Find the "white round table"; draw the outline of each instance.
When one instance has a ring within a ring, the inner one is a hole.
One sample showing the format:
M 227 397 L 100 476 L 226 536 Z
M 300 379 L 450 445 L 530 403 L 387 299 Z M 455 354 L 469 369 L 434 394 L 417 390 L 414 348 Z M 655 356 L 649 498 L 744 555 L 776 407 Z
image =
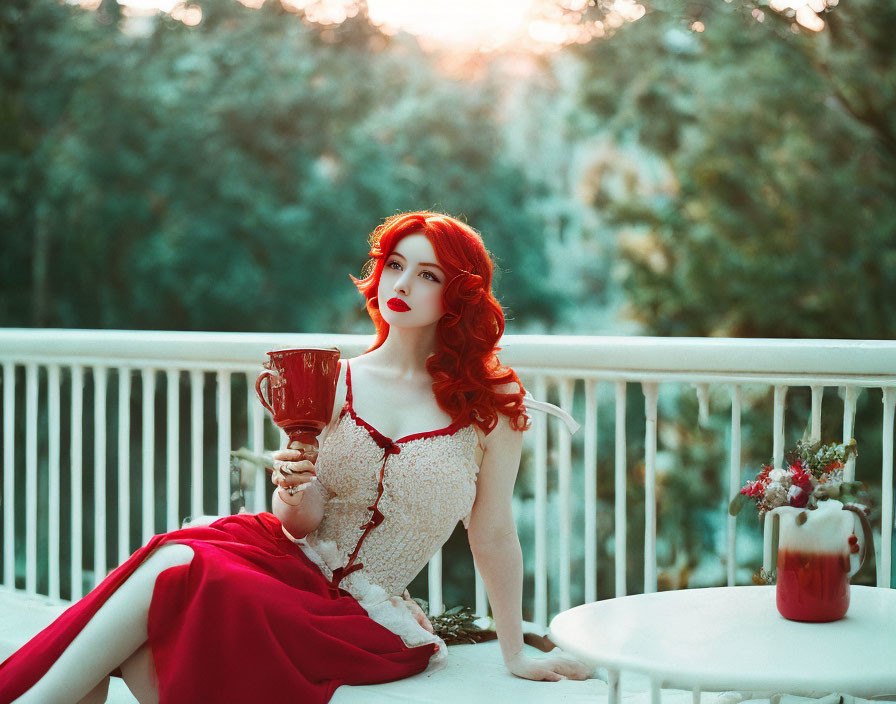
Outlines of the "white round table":
M 618 696 L 618 672 L 634 672 L 649 676 L 655 700 L 661 687 L 699 691 L 731 691 L 776 692 L 815 697 L 835 693 L 864 697 L 896 694 L 896 590 L 852 585 L 850 607 L 845 618 L 831 623 L 805 623 L 786 620 L 777 613 L 774 586 L 746 586 L 680 590 L 624 597 L 584 604 L 559 614 L 550 623 L 550 637 L 557 645 L 591 665 L 608 670 L 612 700 Z

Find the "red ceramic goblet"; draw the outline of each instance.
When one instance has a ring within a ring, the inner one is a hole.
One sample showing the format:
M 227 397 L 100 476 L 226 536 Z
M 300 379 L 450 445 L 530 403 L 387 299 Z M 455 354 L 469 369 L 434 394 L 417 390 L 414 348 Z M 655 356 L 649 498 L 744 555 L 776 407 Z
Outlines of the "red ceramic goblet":
M 271 414 L 275 424 L 288 434 L 290 446 L 297 441 L 318 448 L 317 436 L 329 422 L 334 401 L 338 377 L 339 349 L 332 348 L 308 348 L 275 350 L 267 353 L 270 359 L 264 364 L 268 368 L 258 376 L 255 386 L 256 392 L 262 404 Z M 267 382 L 267 395 L 262 390 L 262 382 Z

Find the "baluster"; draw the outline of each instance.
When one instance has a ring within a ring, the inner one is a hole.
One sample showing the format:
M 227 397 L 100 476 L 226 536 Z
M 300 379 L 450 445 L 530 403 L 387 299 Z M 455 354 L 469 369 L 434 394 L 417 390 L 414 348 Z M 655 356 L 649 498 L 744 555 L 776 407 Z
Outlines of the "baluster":
M 731 436 L 729 472 L 729 494 L 732 499 L 738 495 L 740 487 L 741 455 L 741 420 L 742 390 L 740 385 L 734 385 L 731 390 L 732 399 L 730 432 Z M 727 586 L 734 586 L 736 579 L 736 516 L 727 515 Z
M 228 515 L 232 514 L 230 498 L 231 493 L 230 464 L 231 415 L 230 372 L 219 369 L 216 376 L 217 385 L 218 409 L 217 419 L 218 423 L 218 453 L 217 470 L 218 500 L 217 515 Z
M 585 542 L 585 573 L 584 596 L 585 603 L 589 603 L 597 600 L 597 523 L 596 519 L 597 471 L 598 407 L 596 389 L 596 380 L 590 379 L 585 381 L 585 436 L 584 440 Z
M 617 597 L 625 596 L 627 591 L 626 576 L 627 529 L 626 518 L 626 429 L 625 425 L 626 413 L 626 381 L 617 381 L 615 387 L 616 396 L 615 441 L 615 511 L 615 584 Z
M 444 612 L 445 608 L 443 601 L 442 580 L 442 550 L 440 547 L 428 564 L 428 588 L 429 616 L 434 617 L 440 615 Z
M 9 589 L 15 589 L 15 544 L 14 527 L 15 505 L 15 389 L 15 365 L 10 362 L 3 362 L 3 379 L 4 383 L 3 394 L 4 413 L 3 444 L 3 494 L 4 552 L 3 583 Z
M 784 405 L 788 386 L 776 385 L 774 389 L 773 433 L 773 464 L 775 468 L 782 468 L 784 453 Z
M 811 418 L 810 443 L 814 443 L 821 440 L 821 427 L 822 405 L 824 387 L 820 385 L 811 385 Z
M 156 383 L 155 374 L 155 369 L 145 367 L 142 371 L 142 488 L 142 540 L 144 545 L 155 533 L 155 493 L 154 489 L 155 441 L 154 407 Z
M 264 452 L 264 443 L 263 439 L 264 423 L 263 409 L 257 400 L 254 390 L 254 382 L 247 377 L 247 395 L 250 447 L 253 453 L 261 456 Z M 267 510 L 267 496 L 272 487 L 269 483 L 265 469 L 261 469 L 255 472 L 255 482 L 253 508 L 255 512 L 262 512 Z
M 475 584 L 475 614 L 478 616 L 487 616 L 489 605 L 486 589 L 481 574 L 474 564 Z
M 72 365 L 71 414 L 71 447 L 70 451 L 71 499 L 71 600 L 75 601 L 83 596 L 83 511 L 82 507 L 83 493 L 83 478 L 82 474 L 83 456 L 83 367 L 79 365 Z
M 131 551 L 130 538 L 131 513 L 130 508 L 130 430 L 131 369 L 121 366 L 118 370 L 118 522 L 118 563 L 122 564 L 129 556 Z
M 191 428 L 192 438 L 191 477 L 192 481 L 191 490 L 191 517 L 196 518 L 204 514 L 203 501 L 203 419 L 204 408 L 203 389 L 204 382 L 203 373 L 193 369 L 190 373 L 191 389 Z
M 879 554 L 877 585 L 881 587 L 888 587 L 892 586 L 891 571 L 891 554 L 892 536 L 894 524 L 893 504 L 894 464 L 894 407 L 896 407 L 896 387 L 885 387 L 882 400 L 884 408 L 882 427 L 882 471 L 881 492 L 882 502 L 881 525 L 881 548 Z
M 542 627 L 547 627 L 547 558 L 546 539 L 547 517 L 547 422 L 535 423 L 535 564 L 535 622 Z M 547 385 L 545 377 L 538 375 L 535 380 L 535 397 L 539 400 L 547 400 Z
M 707 427 L 709 424 L 709 383 L 699 383 L 695 385 L 698 399 L 698 422 L 701 427 Z
M 37 448 L 38 384 L 38 368 L 36 363 L 26 364 L 26 495 L 25 499 L 26 507 L 26 591 L 32 594 L 36 593 L 37 575 Z
M 859 394 L 859 388 L 854 386 L 846 386 L 843 395 L 844 402 L 843 419 L 843 442 L 847 443 L 853 438 L 857 399 Z M 855 473 L 855 456 L 851 455 L 848 460 L 844 469 L 844 481 L 850 482 L 854 481 Z
M 166 383 L 167 405 L 166 413 L 167 427 L 167 459 L 166 484 L 167 488 L 166 499 L 167 506 L 166 519 L 166 531 L 172 531 L 178 529 L 181 524 L 179 506 L 179 436 L 180 414 L 179 402 L 180 386 L 180 370 L 169 368 L 166 372 Z
M 106 428 L 107 417 L 106 406 L 107 382 L 107 370 L 105 366 L 97 365 L 92 368 L 94 384 L 94 551 L 93 586 L 98 585 L 105 575 L 107 566 L 106 547 Z
M 48 367 L 48 443 L 49 455 L 48 498 L 49 544 L 48 548 L 49 568 L 48 594 L 54 601 L 60 599 L 60 496 L 61 492 L 60 469 L 60 371 L 59 365 L 53 364 Z
M 571 485 L 571 436 L 561 427 L 558 432 L 558 453 L 559 457 L 558 470 L 558 504 L 560 516 L 560 570 L 559 574 L 560 606 L 561 612 L 571 607 L 571 585 L 570 581 L 571 561 L 571 503 L 570 499 Z M 559 381 L 560 406 L 571 415 L 574 389 L 574 381 L 568 377 Z
M 644 593 L 656 592 L 657 587 L 656 528 L 656 461 L 657 439 L 657 414 L 658 384 L 654 382 L 642 382 L 642 387 L 645 398 L 645 413 L 646 417 L 645 428 L 645 512 Z

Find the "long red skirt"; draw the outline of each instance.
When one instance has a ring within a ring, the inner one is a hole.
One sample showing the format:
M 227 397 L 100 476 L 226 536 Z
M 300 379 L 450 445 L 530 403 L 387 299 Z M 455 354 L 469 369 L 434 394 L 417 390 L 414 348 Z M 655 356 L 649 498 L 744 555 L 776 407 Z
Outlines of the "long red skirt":
M 408 648 L 398 636 L 371 619 L 355 598 L 340 588 L 338 596 L 331 594 L 318 567 L 282 532 L 279 520 L 270 513 L 227 516 L 208 526 L 183 529 L 155 536 L 84 597 L 0 665 L 0 704 L 8 704 L 32 687 L 46 672 L 105 601 L 157 547 L 172 540 L 190 546 L 195 554 L 191 564 L 165 569 L 156 580 L 148 616 L 148 638 L 158 676 L 160 704 L 263 701 L 267 704 L 327 703 L 337 687 L 343 684 L 365 684 L 389 682 L 423 672 L 437 646 L 429 644 Z

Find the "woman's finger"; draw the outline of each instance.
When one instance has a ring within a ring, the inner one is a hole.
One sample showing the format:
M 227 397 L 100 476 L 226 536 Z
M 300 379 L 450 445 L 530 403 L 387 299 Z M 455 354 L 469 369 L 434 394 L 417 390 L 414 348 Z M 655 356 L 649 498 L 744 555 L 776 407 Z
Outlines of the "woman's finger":
M 288 450 L 303 452 L 305 456 L 312 458 L 316 458 L 319 449 L 317 445 L 302 443 L 297 441 L 289 444 Z
M 314 473 L 314 464 L 306 459 L 301 461 L 274 461 L 274 470 L 284 474 L 309 472 Z
M 286 488 L 294 486 L 303 486 L 317 479 L 313 476 L 308 474 L 292 474 L 287 476 L 279 475 L 275 475 L 272 482 L 281 488 Z
M 553 667 L 554 671 L 571 679 L 578 679 L 576 680 L 588 679 L 590 673 L 586 665 L 582 663 L 562 658 L 557 658 Z
M 276 461 L 298 461 L 305 458 L 305 452 L 298 450 L 286 449 L 288 450 L 279 450 L 271 453 L 272 458 Z
M 317 476 L 312 473 L 290 473 L 286 474 L 279 471 L 274 471 L 271 476 L 272 484 L 280 486 L 286 486 L 304 484 L 315 480 Z

